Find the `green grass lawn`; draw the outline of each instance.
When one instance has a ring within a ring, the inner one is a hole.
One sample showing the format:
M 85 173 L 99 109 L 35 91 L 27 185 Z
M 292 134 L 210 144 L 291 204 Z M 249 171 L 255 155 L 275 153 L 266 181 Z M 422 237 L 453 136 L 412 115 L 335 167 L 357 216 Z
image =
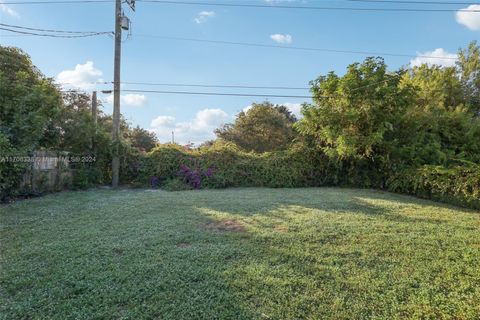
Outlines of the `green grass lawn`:
M 404 196 L 375 191 L 330 188 L 308 189 L 262 189 L 261 188 L 178 192 L 135 190 L 122 191 L 98 190 L 60 193 L 0 207 L 0 319 L 332 319 L 480 319 L 480 213 Z

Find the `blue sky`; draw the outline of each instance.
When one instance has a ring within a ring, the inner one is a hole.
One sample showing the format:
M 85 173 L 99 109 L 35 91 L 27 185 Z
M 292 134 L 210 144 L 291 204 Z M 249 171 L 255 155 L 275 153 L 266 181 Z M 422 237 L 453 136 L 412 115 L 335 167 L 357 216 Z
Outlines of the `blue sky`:
M 270 48 L 247 47 L 160 39 L 151 35 L 307 47 L 411 54 L 412 58 L 404 57 L 384 57 L 391 69 L 425 61 L 421 59 L 412 62 L 413 56 L 420 53 L 450 57 L 473 40 L 480 40 L 480 13 L 464 13 L 460 16 L 454 12 L 375 12 L 294 10 L 161 4 L 138 2 L 136 13 L 124 5 L 124 11 L 132 20 L 132 37 L 123 43 L 122 62 L 122 82 L 138 82 L 307 87 L 309 81 L 332 70 L 342 74 L 348 64 L 365 59 L 365 55 L 299 51 Z M 213 129 L 223 123 L 232 121 L 236 113 L 254 102 L 262 102 L 262 98 L 123 93 L 122 112 L 131 123 L 155 131 L 162 142 L 170 140 L 172 129 L 176 132 L 177 141 L 184 143 L 189 141 L 198 142 L 211 138 Z M 87 83 L 100 80 L 111 81 L 113 77 L 113 39 L 107 36 L 79 39 L 65 39 L 25 36 L 11 37 L 11 33 L 0 31 L 0 44 L 19 47 L 26 51 L 44 74 L 75 85 L 88 91 L 101 90 L 106 86 L 92 86 Z M 111 3 L 35 5 L 0 5 L 0 23 L 47 29 L 99 31 L 113 31 L 113 2 Z M 462 9 L 467 5 L 438 6 L 405 4 L 401 5 L 313 0 L 257 0 L 240 3 L 313 5 L 318 6 L 437 8 Z M 185 88 L 124 85 L 124 89 L 230 92 L 262 94 L 309 95 L 308 91 Z M 307 100 L 294 98 L 268 98 L 273 103 L 286 103 L 297 113 L 299 104 Z M 108 95 L 100 95 L 106 113 L 112 113 Z M 437 60 L 429 62 L 445 63 L 453 60 Z

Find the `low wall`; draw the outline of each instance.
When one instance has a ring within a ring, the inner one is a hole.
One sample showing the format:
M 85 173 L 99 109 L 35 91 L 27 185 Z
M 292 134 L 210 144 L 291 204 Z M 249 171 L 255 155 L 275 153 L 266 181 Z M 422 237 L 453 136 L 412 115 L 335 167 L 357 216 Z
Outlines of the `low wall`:
M 36 193 L 59 191 L 70 187 L 72 183 L 72 171 L 69 165 L 68 154 L 64 152 L 46 151 L 35 151 L 30 161 L 29 168 L 22 178 L 20 186 L 20 190 L 27 190 Z

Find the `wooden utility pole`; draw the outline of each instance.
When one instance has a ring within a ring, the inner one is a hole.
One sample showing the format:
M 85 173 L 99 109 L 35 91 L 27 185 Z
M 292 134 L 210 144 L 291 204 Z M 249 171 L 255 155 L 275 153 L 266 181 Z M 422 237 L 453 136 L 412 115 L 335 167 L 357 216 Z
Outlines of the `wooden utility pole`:
M 94 123 L 95 127 L 97 124 L 97 105 L 98 107 L 97 100 L 97 91 L 93 91 L 92 94 L 92 116 Z
M 92 137 L 91 146 L 92 151 L 95 152 L 95 138 L 97 131 L 97 105 L 98 107 L 97 98 L 97 91 L 93 91 L 92 93 L 91 108 L 92 115 L 94 126 L 95 133 L 94 134 Z
M 113 104 L 113 125 L 112 136 L 113 140 L 112 165 L 112 188 L 118 188 L 119 182 L 119 168 L 120 164 L 119 157 L 119 145 L 120 141 L 119 137 L 120 115 L 120 79 L 121 57 L 121 51 L 122 29 L 121 25 L 122 13 L 121 0 L 116 0 L 115 11 L 115 39 L 114 62 L 114 81 Z

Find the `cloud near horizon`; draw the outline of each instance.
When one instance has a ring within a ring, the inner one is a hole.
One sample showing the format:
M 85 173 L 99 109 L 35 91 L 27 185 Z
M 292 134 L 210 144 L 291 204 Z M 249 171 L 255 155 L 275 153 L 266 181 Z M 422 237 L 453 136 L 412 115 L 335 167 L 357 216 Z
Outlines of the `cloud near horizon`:
M 120 100 L 120 102 L 122 106 L 133 107 L 140 107 L 145 105 L 147 101 L 147 97 L 145 95 L 137 94 L 128 94 L 124 95 L 121 95 Z M 110 95 L 106 97 L 106 102 L 109 104 L 113 104 L 113 94 Z
M 430 66 L 435 65 L 445 67 L 449 67 L 454 66 L 457 60 L 458 56 L 457 54 L 447 52 L 442 48 L 438 48 L 432 51 L 421 52 L 417 53 L 417 57 L 410 61 L 410 67 L 417 67 L 423 65 L 421 64 L 426 64 Z
M 61 72 L 57 75 L 57 81 L 62 85 L 66 87 L 79 89 L 84 90 L 91 89 L 95 87 L 95 82 L 103 82 L 102 76 L 103 72 L 95 67 L 93 61 L 88 61 L 84 64 L 77 64 L 73 70 L 65 70 Z
M 215 138 L 214 130 L 226 123 L 229 119 L 228 113 L 220 109 L 211 109 L 207 108 L 197 112 L 194 118 L 188 121 L 178 122 L 175 117 L 163 115 L 159 116 L 151 121 L 151 127 L 150 131 L 155 133 L 161 142 L 170 142 L 172 137 L 172 130 L 174 133 L 176 142 L 181 144 L 192 143 L 198 144 L 205 141 L 210 140 Z
M 296 103 L 284 102 L 286 103 L 281 103 L 277 105 L 282 105 L 288 108 L 289 111 L 297 117 L 297 119 L 299 119 L 303 118 L 303 116 L 301 112 L 302 104 L 300 103 Z M 252 107 L 252 105 L 249 105 L 242 109 L 243 112 L 248 112 Z

